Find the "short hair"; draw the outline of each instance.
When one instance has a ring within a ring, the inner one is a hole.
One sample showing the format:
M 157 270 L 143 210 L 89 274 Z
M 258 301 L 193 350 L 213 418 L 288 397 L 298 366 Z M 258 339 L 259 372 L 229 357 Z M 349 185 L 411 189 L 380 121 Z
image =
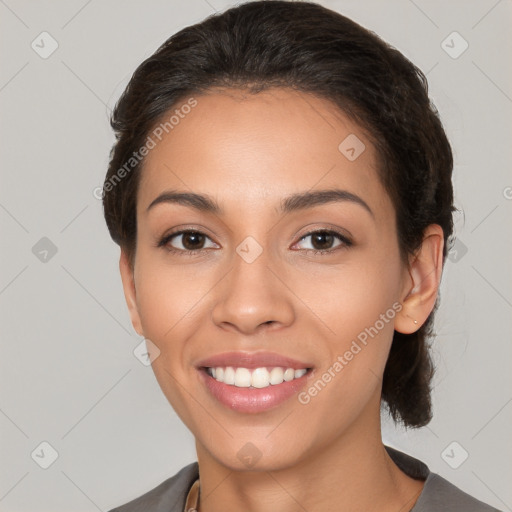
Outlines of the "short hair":
M 136 160 L 127 172 L 126 164 L 146 141 L 149 133 L 170 110 L 192 94 L 207 93 L 214 88 L 241 88 L 253 94 L 275 87 L 288 88 L 327 99 L 361 127 L 367 134 L 377 151 L 379 177 L 394 205 L 400 254 L 404 262 L 420 247 L 426 227 L 432 224 L 441 225 L 444 234 L 443 265 L 453 228 L 452 152 L 437 111 L 429 99 L 427 80 L 423 73 L 396 49 L 350 19 L 315 3 L 265 0 L 245 3 L 181 30 L 166 41 L 137 68 L 113 111 L 111 124 L 116 136 L 104 185 L 103 202 L 105 219 L 111 236 L 126 252 L 133 266 L 137 234 L 136 211 L 137 190 L 144 159 Z M 428 345 L 433 333 L 433 320 L 437 302 L 426 322 L 413 334 L 405 334 L 395 331 L 382 382 L 382 400 L 394 421 L 413 428 L 426 425 L 432 417 L 431 382 L 434 371 Z M 114 182 L 124 165 L 123 179 Z

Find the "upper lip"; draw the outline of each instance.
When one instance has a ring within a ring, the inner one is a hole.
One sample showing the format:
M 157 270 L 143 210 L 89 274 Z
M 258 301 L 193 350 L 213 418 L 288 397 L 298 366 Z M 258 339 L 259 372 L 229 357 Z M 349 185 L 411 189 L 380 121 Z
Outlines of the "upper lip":
M 196 367 L 242 367 L 250 369 L 265 367 L 280 367 L 297 369 L 312 368 L 311 363 L 302 362 L 298 360 L 272 352 L 248 352 L 239 351 L 235 352 L 226 352 L 214 355 L 200 361 Z

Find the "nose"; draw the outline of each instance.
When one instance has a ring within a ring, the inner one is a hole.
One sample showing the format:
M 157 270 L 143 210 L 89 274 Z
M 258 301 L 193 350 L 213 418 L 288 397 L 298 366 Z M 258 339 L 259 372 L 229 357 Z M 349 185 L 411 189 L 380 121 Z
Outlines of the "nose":
M 225 329 L 235 330 L 244 334 L 253 334 L 269 328 L 276 329 L 293 324 L 295 313 L 293 305 L 293 294 L 279 270 L 279 264 L 272 264 L 265 250 L 256 260 L 249 263 L 235 252 L 231 269 L 226 276 L 216 287 L 215 304 L 212 311 L 212 319 L 215 324 Z

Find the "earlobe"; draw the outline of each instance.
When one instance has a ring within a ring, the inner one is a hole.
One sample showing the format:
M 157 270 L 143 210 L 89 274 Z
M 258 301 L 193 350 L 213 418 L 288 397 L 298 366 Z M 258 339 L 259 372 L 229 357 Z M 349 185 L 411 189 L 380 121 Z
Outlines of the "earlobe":
M 442 228 L 436 224 L 432 224 L 426 229 L 421 246 L 411 259 L 408 270 L 409 278 L 404 281 L 403 297 L 401 301 L 402 309 L 395 319 L 395 330 L 404 334 L 410 334 L 418 330 L 428 318 L 435 305 L 443 267 L 443 256 L 444 238 Z
M 144 336 L 137 304 L 136 296 L 136 292 L 133 269 L 125 250 L 121 249 L 119 264 L 120 271 L 124 293 L 132 324 L 135 330 L 139 335 Z

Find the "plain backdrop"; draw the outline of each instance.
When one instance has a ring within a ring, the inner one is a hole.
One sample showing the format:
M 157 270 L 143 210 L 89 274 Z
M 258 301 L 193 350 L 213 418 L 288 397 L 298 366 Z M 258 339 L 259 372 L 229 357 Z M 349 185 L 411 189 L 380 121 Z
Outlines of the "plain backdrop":
M 194 441 L 160 391 L 150 367 L 144 366 L 132 353 L 142 341 L 133 330 L 124 301 L 118 269 L 119 249 L 109 238 L 95 190 L 103 181 L 113 140 L 108 115 L 136 67 L 174 32 L 232 4 L 224 0 L 171 0 L 131 1 L 70 0 L 42 1 L 0 0 L 0 136 L 1 158 L 0 218 L 2 252 L 0 270 L 0 429 L 1 437 L 0 510 L 42 512 L 107 510 L 144 493 L 195 459 Z M 463 489 L 502 510 L 512 510 L 511 461 L 512 376 L 511 309 L 512 116 L 511 37 L 512 6 L 510 0 L 409 0 L 377 1 L 334 0 L 318 2 L 354 19 L 392 43 L 428 75 L 431 97 L 438 108 L 454 150 L 457 242 L 445 267 L 436 327 L 438 335 L 433 348 L 437 369 L 433 394 L 435 417 L 429 426 L 414 432 L 397 429 L 385 419 L 384 441 L 425 461 L 429 467 Z

